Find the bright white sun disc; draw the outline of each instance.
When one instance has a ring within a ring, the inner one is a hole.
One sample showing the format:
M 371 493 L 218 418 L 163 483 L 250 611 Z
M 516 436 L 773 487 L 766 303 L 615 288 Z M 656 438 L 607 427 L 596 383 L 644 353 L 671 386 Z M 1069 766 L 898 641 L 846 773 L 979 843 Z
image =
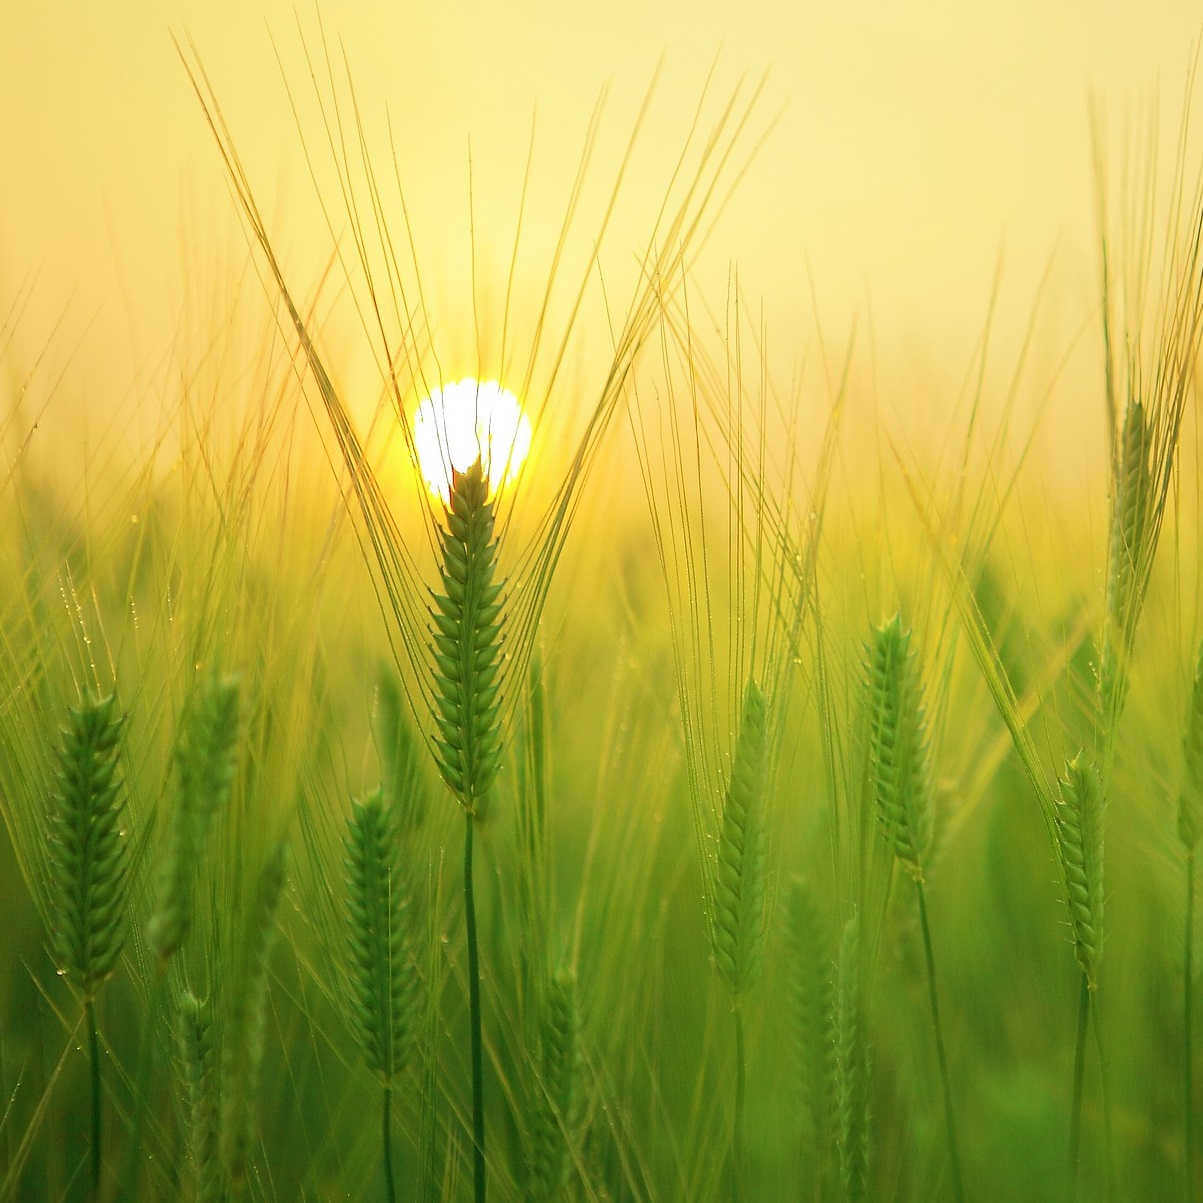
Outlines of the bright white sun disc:
M 466 471 L 479 458 L 492 493 L 516 476 L 530 449 L 532 428 L 515 395 L 495 381 L 480 382 L 468 377 L 439 387 L 418 405 L 414 419 L 413 436 L 420 469 L 431 491 L 445 502 L 450 498 L 452 471 Z

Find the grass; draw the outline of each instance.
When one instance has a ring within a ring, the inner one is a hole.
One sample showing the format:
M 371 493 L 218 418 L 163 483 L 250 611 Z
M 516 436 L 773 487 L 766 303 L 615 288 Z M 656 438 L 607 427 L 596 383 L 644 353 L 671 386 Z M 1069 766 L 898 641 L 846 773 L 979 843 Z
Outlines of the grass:
M 511 483 L 496 488 L 479 460 L 434 498 L 412 462 L 414 405 L 443 372 L 439 339 L 461 315 L 431 314 L 405 209 L 323 33 L 305 50 L 317 120 L 300 128 L 342 181 L 327 214 L 349 234 L 334 254 L 379 370 L 379 403 L 365 415 L 316 297 L 292 280 L 198 59 L 186 59 L 279 323 L 252 354 L 253 370 L 200 385 L 222 356 L 206 340 L 152 451 L 101 442 L 86 488 L 30 435 L 28 397 L 9 399 L 1 536 L 0 770 L 6 987 L 0 998 L 0 1199 L 930 1200 L 1197 1197 L 1195 850 L 1203 823 L 1196 365 L 1203 328 L 1203 206 L 1180 169 L 1167 216 L 1152 181 L 1136 182 L 1158 236 L 1132 242 L 1102 177 L 1102 391 L 1090 498 L 1052 499 L 1037 430 L 1016 433 L 1015 395 L 1041 390 L 1021 364 L 994 407 L 986 373 L 939 447 L 902 443 L 874 395 L 869 351 L 813 332 L 813 355 L 795 369 L 790 333 L 771 337 L 737 276 L 716 305 L 697 281 L 724 228 L 712 225 L 752 146 L 759 93 L 705 94 L 681 159 L 666 165 L 637 258 L 604 242 L 641 154 L 638 123 L 608 186 L 592 193 L 593 125 L 544 279 L 527 280 L 522 203 L 508 268 L 469 298 L 481 376 L 506 375 L 531 405 L 536 451 Z

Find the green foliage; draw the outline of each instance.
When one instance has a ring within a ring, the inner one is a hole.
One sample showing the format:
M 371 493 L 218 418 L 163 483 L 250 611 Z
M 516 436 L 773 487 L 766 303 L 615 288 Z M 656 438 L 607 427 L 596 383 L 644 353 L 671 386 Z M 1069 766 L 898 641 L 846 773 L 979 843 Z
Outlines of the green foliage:
M 350 987 L 347 1013 L 367 1066 L 388 1085 L 403 1071 L 410 1058 L 419 1003 L 417 974 L 410 941 L 410 917 L 400 864 L 396 825 L 379 792 L 353 805 L 345 839 L 347 968 Z
M 438 733 L 435 737 L 438 764 L 444 780 L 470 814 L 482 815 L 502 758 L 499 703 L 502 637 L 502 583 L 494 581 L 496 549 L 492 503 L 487 500 L 488 486 L 479 459 L 465 472 L 453 472 L 450 502 L 445 512 L 446 526 L 440 532 L 442 547 L 441 575 L 443 592 L 435 595 L 431 613 Z
M 50 948 L 57 966 L 86 998 L 92 997 L 105 978 L 113 971 L 125 941 L 129 882 L 129 852 L 122 824 L 124 816 L 119 760 L 122 719 L 113 694 L 101 699 L 88 698 L 69 711 L 68 726 L 62 731 L 48 825 L 49 861 Z
M 898 614 L 875 630 L 867 652 L 866 687 L 869 728 L 870 774 L 877 815 L 895 855 L 917 882 L 922 880 L 924 859 L 930 847 L 932 826 L 924 711 L 918 663 L 910 647 L 911 632 L 904 632 Z
M 161 856 L 156 904 L 147 928 L 149 944 L 163 963 L 181 947 L 191 924 L 193 882 L 205 851 L 206 837 L 213 815 L 228 803 L 236 765 L 239 719 L 240 686 L 236 678 L 215 675 L 202 686 L 184 717 L 174 758 L 177 786 L 175 805 L 168 818 L 166 846 Z
M 422 749 L 409 718 L 409 706 L 395 671 L 382 662 L 377 677 L 378 712 L 376 718 L 376 736 L 381 762 L 381 794 L 384 805 L 395 813 L 402 833 L 418 828 L 425 821 L 428 800 L 421 769 Z
M 723 980 L 735 995 L 743 994 L 754 983 L 761 966 L 764 932 L 764 796 L 766 779 L 767 703 L 757 684 L 749 678 L 745 689 L 735 750 L 722 813 L 714 903 L 713 942 L 716 963 Z
M 1091 989 L 1096 989 L 1103 942 L 1103 855 L 1104 813 L 1102 792 L 1097 772 L 1080 751 L 1066 766 L 1055 813 L 1055 827 L 1063 874 L 1076 958 Z

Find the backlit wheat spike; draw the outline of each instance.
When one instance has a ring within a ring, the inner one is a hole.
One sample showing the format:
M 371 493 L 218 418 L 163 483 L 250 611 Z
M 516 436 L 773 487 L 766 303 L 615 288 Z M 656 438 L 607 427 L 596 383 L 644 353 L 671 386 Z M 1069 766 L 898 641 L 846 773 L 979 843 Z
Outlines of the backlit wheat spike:
M 853 915 L 846 923 L 842 934 L 837 965 L 832 1020 L 836 1106 L 837 1138 L 841 1180 L 848 1203 L 858 1203 L 867 1196 L 869 1149 L 869 1086 L 870 1068 L 862 985 L 859 918 Z
M 910 632 L 903 632 L 900 616 L 896 616 L 875 630 L 867 654 L 867 676 L 871 779 L 878 818 L 896 856 L 918 882 L 923 879 L 923 863 L 932 837 L 924 711 L 918 664 L 910 648 Z
M 122 825 L 124 815 L 118 761 L 122 716 L 117 712 L 114 695 L 98 700 L 89 698 L 70 710 L 68 725 L 62 732 L 49 820 L 49 861 L 50 947 L 57 966 L 87 1000 L 94 996 L 101 983 L 113 970 L 124 943 L 127 911 L 129 853 Z
M 160 869 L 155 908 L 148 926 L 148 940 L 162 963 L 180 948 L 191 924 L 193 882 L 204 854 L 205 839 L 213 814 L 227 804 L 234 776 L 239 725 L 239 685 L 236 677 L 214 677 L 202 689 L 184 719 L 175 757 L 177 788 L 175 808 L 170 815 L 166 847 Z
M 253 1105 L 257 1094 L 265 1046 L 269 961 L 274 942 L 275 916 L 285 883 L 287 858 L 285 843 L 277 844 L 260 873 L 246 919 L 239 946 L 242 953 L 239 972 L 230 992 L 229 1024 L 222 1044 L 221 1133 L 224 1166 L 231 1182 L 237 1187 L 244 1181 L 254 1137 Z
M 1067 766 L 1054 816 L 1056 834 L 1065 883 L 1076 957 L 1091 989 L 1095 989 L 1103 942 L 1103 801 L 1097 773 L 1080 752 Z
M 195 1203 L 218 1203 L 221 1196 L 221 1178 L 218 1151 L 218 1090 L 216 1056 L 213 1037 L 211 1003 L 207 1000 L 198 999 L 191 991 L 185 991 L 180 999 L 177 1023 L 178 1056 L 182 1081 L 183 1122 L 188 1160 L 191 1165 Z
M 1198 842 L 1203 822 L 1203 644 L 1197 656 L 1184 738 L 1184 777 L 1179 798 L 1178 831 L 1181 841 L 1188 850 L 1193 850 Z
M 502 752 L 499 711 L 502 628 L 502 584 L 494 581 L 496 548 L 492 502 L 487 501 L 488 487 L 479 459 L 465 472 L 454 471 L 445 527 L 441 530 L 442 562 L 440 569 L 443 592 L 435 595 L 431 613 L 438 730 L 435 740 L 438 765 L 445 781 L 469 814 L 481 814 L 500 764 Z
M 562 969 L 556 973 L 549 984 L 541 1030 L 541 1070 L 532 1125 L 528 1198 L 536 1203 L 555 1198 L 565 1183 L 569 1164 L 567 1135 L 575 1124 L 578 1067 L 576 991 L 574 974 Z
M 790 895 L 787 927 L 794 1079 L 800 1112 L 799 1126 L 806 1170 L 818 1176 L 820 1163 L 829 1145 L 832 1080 L 830 1026 L 831 1005 L 830 950 L 825 926 L 811 890 L 800 880 L 795 883 Z
M 398 859 L 398 839 L 395 824 L 378 791 L 362 803 L 354 802 L 345 841 L 346 857 L 347 928 L 350 992 L 348 1007 L 351 1024 L 368 1068 L 389 1084 L 405 1067 L 411 1050 L 418 1001 L 417 980 L 409 939 L 409 916 Z
M 1142 560 L 1145 555 L 1152 494 L 1149 459 L 1150 437 L 1143 405 L 1134 399 L 1128 403 L 1124 418 L 1117 478 L 1114 483 L 1109 535 L 1108 564 L 1106 587 L 1106 630 L 1103 637 L 1099 670 L 1100 712 L 1105 724 L 1115 721 L 1123 707 L 1127 681 L 1127 661 L 1131 651 L 1141 586 Z
M 763 938 L 764 908 L 764 855 L 763 813 L 766 769 L 767 709 L 765 698 L 754 680 L 747 681 L 730 776 L 722 814 L 715 888 L 713 938 L 715 959 L 721 975 L 735 995 L 746 991 L 754 981 L 760 966 Z

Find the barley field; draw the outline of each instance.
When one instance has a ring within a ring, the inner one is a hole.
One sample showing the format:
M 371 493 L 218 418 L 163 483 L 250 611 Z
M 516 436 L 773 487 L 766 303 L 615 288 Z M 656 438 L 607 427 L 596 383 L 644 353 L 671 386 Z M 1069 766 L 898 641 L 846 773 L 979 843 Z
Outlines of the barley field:
M 1174 7 L 1137 26 L 1102 13 L 1087 70 L 1062 66 L 1025 143 L 947 128 L 930 134 L 933 179 L 960 157 L 967 181 L 921 231 L 900 163 L 896 195 L 847 148 L 817 157 L 812 196 L 804 118 L 747 31 L 794 38 L 796 18 L 754 7 L 726 50 L 709 8 L 694 13 L 705 56 L 674 55 L 660 25 L 622 10 L 528 28 L 498 54 L 598 45 L 588 69 L 556 59 L 501 99 L 481 85 L 441 120 L 434 100 L 456 58 L 436 36 L 481 14 L 417 10 L 398 26 L 336 5 L 272 18 L 245 56 L 247 13 L 222 15 L 232 52 L 199 10 L 149 35 L 137 6 L 84 14 L 61 43 L 35 13 L 1 60 L 27 97 L 7 158 L 26 163 L 0 225 L 0 1200 L 16 1200 L 975 1201 L 1203 1201 L 1197 845 L 1203 830 L 1203 580 L 1198 369 L 1203 338 L 1203 145 L 1198 138 L 1197 51 Z M 109 141 L 88 148 L 89 113 L 33 100 L 83 45 L 123 47 L 130 91 L 113 84 Z M 37 130 L 81 130 L 80 173 L 122 165 L 110 238 L 68 219 L 72 176 L 38 176 Z M 966 217 L 984 145 L 1050 184 L 1010 210 L 1012 243 Z M 980 71 L 1009 79 L 1008 36 L 1063 48 L 1079 29 L 1058 9 L 1045 27 L 1009 25 Z M 897 29 L 881 14 L 840 34 L 884 79 Z M 957 22 L 916 3 L 898 28 L 957 31 Z M 1121 49 L 1148 68 L 1135 89 L 1105 77 Z M 371 31 L 412 31 L 395 73 Z M 165 108 L 134 115 L 141 61 Z M 625 29 L 665 57 L 618 58 Z M 857 226 L 868 190 L 891 237 Z M 127 276 L 100 263 L 135 238 Z M 936 111 L 916 73 L 914 115 Z M 917 247 L 947 243 L 924 276 Z M 878 256 L 885 283 L 854 278 Z

